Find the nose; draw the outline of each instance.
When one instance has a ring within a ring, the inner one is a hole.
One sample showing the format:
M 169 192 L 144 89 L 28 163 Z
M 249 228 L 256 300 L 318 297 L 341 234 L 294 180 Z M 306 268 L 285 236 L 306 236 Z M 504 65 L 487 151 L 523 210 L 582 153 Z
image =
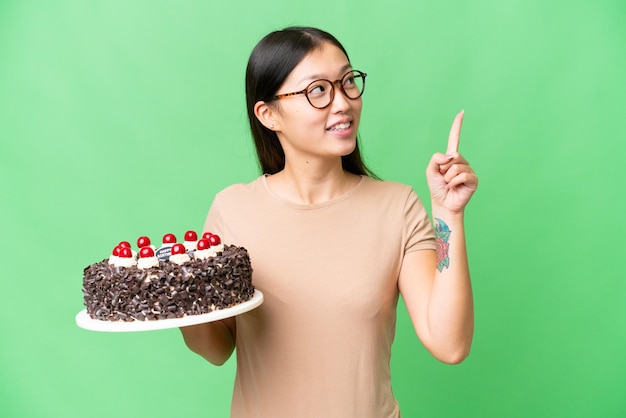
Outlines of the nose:
M 347 97 L 340 86 L 339 81 L 334 84 L 334 97 L 332 102 L 331 107 L 333 111 L 338 112 L 348 109 L 350 106 L 349 102 L 352 100 Z

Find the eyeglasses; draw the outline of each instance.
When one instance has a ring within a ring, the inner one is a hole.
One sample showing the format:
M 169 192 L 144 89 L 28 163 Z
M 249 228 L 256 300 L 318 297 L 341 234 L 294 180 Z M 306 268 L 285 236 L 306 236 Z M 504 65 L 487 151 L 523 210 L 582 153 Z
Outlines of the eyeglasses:
M 323 109 L 327 107 L 333 102 L 335 94 L 335 84 L 338 84 L 341 90 L 346 97 L 350 99 L 355 100 L 361 97 L 364 91 L 365 81 L 367 74 L 356 70 L 352 70 L 343 75 L 341 79 L 333 81 L 322 79 L 311 82 L 305 89 L 296 92 L 280 94 L 273 97 L 269 100 L 275 100 L 297 95 L 304 94 L 311 105 L 318 109 Z

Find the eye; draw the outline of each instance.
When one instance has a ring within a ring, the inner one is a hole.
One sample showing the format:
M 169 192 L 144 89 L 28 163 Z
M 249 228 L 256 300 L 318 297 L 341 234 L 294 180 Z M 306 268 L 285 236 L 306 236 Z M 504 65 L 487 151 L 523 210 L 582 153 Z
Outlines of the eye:
M 343 79 L 343 84 L 344 88 L 354 88 L 356 84 L 356 79 L 355 81 L 356 76 L 354 74 L 350 74 Z
M 328 90 L 328 86 L 323 82 L 315 82 L 308 88 L 307 93 L 314 96 L 317 95 L 322 95 Z

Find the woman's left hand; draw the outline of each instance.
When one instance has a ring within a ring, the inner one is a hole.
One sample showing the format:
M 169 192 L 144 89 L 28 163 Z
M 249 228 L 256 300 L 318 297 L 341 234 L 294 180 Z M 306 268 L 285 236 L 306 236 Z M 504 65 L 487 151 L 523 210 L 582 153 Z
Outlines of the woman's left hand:
M 446 154 L 437 153 L 431 158 L 426 171 L 426 175 L 433 206 L 437 205 L 446 209 L 452 213 L 461 213 L 478 187 L 478 178 L 469 164 L 458 152 L 458 147 L 464 110 L 455 116 L 450 132 Z

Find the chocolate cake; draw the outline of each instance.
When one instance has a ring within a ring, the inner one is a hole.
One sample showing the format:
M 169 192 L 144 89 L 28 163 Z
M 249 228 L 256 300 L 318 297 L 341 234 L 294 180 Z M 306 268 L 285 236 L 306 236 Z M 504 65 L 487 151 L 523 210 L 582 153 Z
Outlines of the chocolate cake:
M 104 321 L 131 321 L 158 320 L 203 314 L 237 305 L 252 298 L 255 291 L 251 281 L 252 270 L 249 256 L 246 248 L 228 245 L 206 258 L 191 258 L 179 264 L 167 259 L 156 260 L 153 266 L 141 268 L 135 264 L 127 266 L 112 263 L 110 258 L 84 268 L 83 286 L 84 300 L 87 313 L 91 318 Z

